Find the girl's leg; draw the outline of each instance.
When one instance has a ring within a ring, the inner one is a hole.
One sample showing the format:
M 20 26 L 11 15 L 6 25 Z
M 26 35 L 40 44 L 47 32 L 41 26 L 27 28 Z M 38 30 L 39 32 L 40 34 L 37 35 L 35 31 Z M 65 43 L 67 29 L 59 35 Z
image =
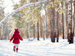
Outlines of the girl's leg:
M 18 44 L 16 44 L 16 52 L 18 52 Z
M 14 52 L 16 48 L 16 45 L 14 43 L 13 50 Z

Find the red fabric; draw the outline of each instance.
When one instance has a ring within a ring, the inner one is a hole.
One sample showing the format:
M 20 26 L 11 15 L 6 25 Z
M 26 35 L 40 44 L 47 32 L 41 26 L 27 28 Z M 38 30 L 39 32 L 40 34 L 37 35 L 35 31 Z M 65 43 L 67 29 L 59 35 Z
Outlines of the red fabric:
M 12 41 L 12 39 L 14 44 L 19 44 L 21 39 L 22 42 L 23 40 L 20 35 L 18 30 L 15 29 L 15 31 L 11 39 L 9 40 Z
M 14 48 L 16 48 L 15 45 Z
M 15 49 L 18 51 L 18 48 Z

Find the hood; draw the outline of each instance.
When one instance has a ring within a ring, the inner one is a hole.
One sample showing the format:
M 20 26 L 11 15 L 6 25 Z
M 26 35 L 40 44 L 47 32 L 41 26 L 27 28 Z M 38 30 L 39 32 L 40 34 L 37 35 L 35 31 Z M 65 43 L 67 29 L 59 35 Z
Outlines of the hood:
M 16 39 L 17 37 L 18 39 L 19 33 L 18 28 L 17 30 L 16 28 L 14 34 Z
M 15 32 L 13 33 L 18 34 L 19 33 L 18 29 L 15 29 Z

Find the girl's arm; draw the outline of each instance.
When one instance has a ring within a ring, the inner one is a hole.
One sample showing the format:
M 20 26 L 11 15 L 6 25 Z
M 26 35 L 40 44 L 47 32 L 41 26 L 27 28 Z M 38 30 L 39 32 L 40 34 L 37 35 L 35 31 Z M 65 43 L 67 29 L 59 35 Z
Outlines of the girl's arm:
M 10 43 L 14 37 L 14 34 L 10 40 Z
M 22 37 L 19 35 L 20 40 L 23 41 Z

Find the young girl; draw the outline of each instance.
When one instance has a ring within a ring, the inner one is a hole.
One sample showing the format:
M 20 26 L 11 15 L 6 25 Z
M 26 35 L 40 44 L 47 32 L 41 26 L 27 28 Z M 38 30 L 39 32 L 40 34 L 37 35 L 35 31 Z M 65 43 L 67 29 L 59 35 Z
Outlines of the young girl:
M 20 40 L 23 41 L 23 40 L 20 35 L 18 29 L 15 29 L 15 31 L 11 39 L 10 38 L 10 43 L 13 39 L 14 46 L 13 47 L 13 51 L 19 52 L 18 51 L 18 45 L 20 44 Z

